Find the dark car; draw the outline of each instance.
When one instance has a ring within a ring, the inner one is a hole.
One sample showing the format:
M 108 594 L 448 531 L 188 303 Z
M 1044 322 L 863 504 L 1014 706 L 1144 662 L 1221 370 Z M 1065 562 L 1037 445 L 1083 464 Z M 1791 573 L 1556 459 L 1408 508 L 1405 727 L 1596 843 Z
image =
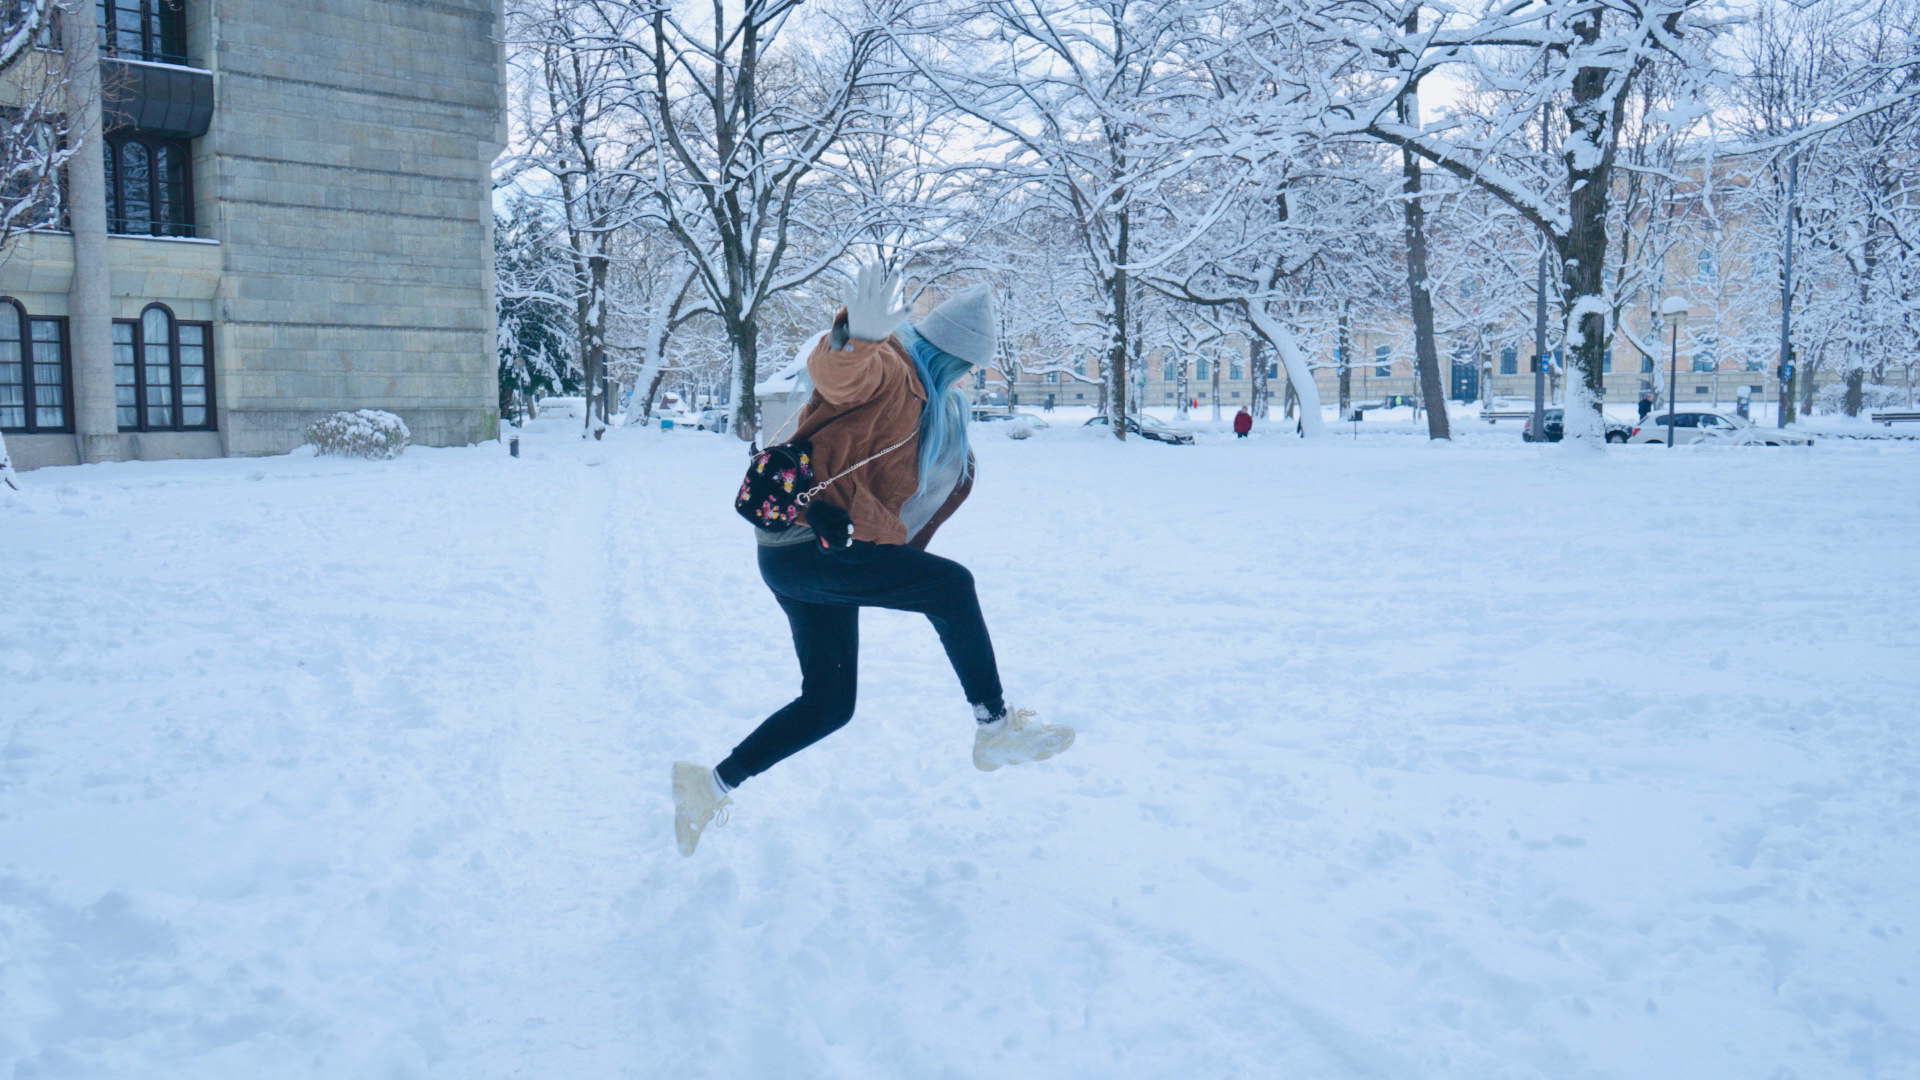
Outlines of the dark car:
M 1523 441 L 1538 441 L 1557 442 L 1563 439 L 1564 410 L 1560 408 L 1551 408 L 1543 411 L 1544 439 L 1536 439 L 1532 429 L 1532 420 L 1530 416 L 1523 426 Z M 1633 426 L 1607 417 L 1605 421 L 1605 440 L 1610 443 L 1625 443 L 1633 433 Z
M 1192 445 L 1195 440 L 1191 434 L 1180 431 L 1149 418 L 1143 420 L 1128 416 L 1125 421 L 1125 431 L 1130 434 L 1137 434 L 1148 439 L 1176 445 Z M 1097 415 L 1086 422 L 1086 426 L 1107 425 L 1109 421 L 1105 415 Z

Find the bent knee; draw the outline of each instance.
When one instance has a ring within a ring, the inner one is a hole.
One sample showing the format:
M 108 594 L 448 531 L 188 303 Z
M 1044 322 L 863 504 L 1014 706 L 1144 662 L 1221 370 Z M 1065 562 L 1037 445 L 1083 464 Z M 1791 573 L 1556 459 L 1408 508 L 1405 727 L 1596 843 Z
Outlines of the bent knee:
M 948 586 L 953 589 L 971 592 L 975 590 L 975 578 L 970 570 L 957 562 L 948 561 L 944 567 L 942 577 Z
M 854 706 L 850 700 L 843 704 L 837 703 L 820 709 L 815 713 L 819 724 L 824 733 L 831 734 L 846 726 L 851 720 L 854 714 Z
M 803 698 L 815 724 L 825 732 L 830 733 L 838 730 L 849 723 L 855 712 L 855 697 L 852 693 L 839 691 L 819 692 L 803 691 Z

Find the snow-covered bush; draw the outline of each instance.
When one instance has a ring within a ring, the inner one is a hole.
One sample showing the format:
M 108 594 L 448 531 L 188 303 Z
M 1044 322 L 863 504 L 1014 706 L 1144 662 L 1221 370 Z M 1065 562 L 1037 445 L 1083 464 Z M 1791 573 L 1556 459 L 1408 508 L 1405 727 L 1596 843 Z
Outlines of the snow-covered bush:
M 1017 416 L 1007 423 L 1007 437 L 1017 440 L 1022 440 L 1032 437 L 1036 429 L 1034 424 L 1028 417 Z
M 4 498 L 8 494 L 19 489 L 5 444 L 4 436 L 0 434 L 0 498 Z
M 1904 410 L 1910 407 L 1909 390 L 1903 385 L 1881 385 L 1868 382 L 1862 385 L 1862 413 L 1877 410 Z M 1836 414 L 1844 411 L 1844 400 L 1847 388 L 1846 383 L 1842 380 L 1820 387 L 1815 396 L 1817 411 L 1824 414 Z
M 317 453 L 373 459 L 389 459 L 399 456 L 409 444 L 410 432 L 403 420 L 394 414 L 379 410 L 362 409 L 335 413 L 314 422 L 308 429 L 307 439 Z

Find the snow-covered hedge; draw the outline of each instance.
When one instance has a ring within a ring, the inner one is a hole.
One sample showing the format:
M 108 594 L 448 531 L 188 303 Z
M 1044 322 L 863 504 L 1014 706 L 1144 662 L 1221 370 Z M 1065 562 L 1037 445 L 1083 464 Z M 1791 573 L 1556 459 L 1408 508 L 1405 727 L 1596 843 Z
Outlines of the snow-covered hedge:
M 1862 413 L 1878 410 L 1905 410 L 1909 408 L 1909 392 L 1904 385 L 1880 385 L 1869 382 L 1862 385 Z M 1815 396 L 1816 410 L 1821 413 L 1832 414 L 1844 412 L 1845 379 L 1820 387 Z
M 400 417 L 386 411 L 364 409 L 335 413 L 314 422 L 308 429 L 307 438 L 317 453 L 373 459 L 389 459 L 399 456 L 410 442 L 410 431 Z

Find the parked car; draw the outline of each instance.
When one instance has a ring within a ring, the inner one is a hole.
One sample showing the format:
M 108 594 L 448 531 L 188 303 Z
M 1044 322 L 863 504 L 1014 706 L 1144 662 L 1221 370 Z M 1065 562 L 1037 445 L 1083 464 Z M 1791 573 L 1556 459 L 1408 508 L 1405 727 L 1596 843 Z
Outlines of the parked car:
M 1809 446 L 1815 442 L 1811 437 L 1781 430 L 1761 427 L 1737 415 L 1694 408 L 1675 411 L 1671 416 L 1674 444 L 1709 443 L 1732 445 Z M 1662 411 L 1648 415 L 1632 432 L 1629 441 L 1635 444 L 1666 444 L 1668 437 L 1669 413 Z
M 1017 414 L 1010 405 L 1000 404 L 974 403 L 971 407 L 971 419 L 976 422 L 984 422 L 1002 420 L 1010 420 Z
M 1148 439 L 1176 445 L 1192 445 L 1195 440 L 1191 434 L 1173 428 L 1151 418 L 1141 418 L 1127 417 L 1125 431 L 1130 434 L 1137 434 Z M 1105 415 L 1097 415 L 1086 422 L 1086 426 L 1107 425 L 1109 421 Z
M 705 410 L 697 415 L 693 426 L 698 430 L 724 432 L 731 429 L 731 417 L 730 410 Z
M 1532 420 L 1530 415 L 1523 425 L 1522 435 L 1525 442 L 1539 441 L 1556 442 L 1563 440 L 1564 409 L 1552 408 L 1542 411 L 1545 439 L 1536 439 L 1532 429 Z M 1632 435 L 1632 426 L 1610 418 L 1605 418 L 1605 440 L 1610 443 L 1626 443 Z

